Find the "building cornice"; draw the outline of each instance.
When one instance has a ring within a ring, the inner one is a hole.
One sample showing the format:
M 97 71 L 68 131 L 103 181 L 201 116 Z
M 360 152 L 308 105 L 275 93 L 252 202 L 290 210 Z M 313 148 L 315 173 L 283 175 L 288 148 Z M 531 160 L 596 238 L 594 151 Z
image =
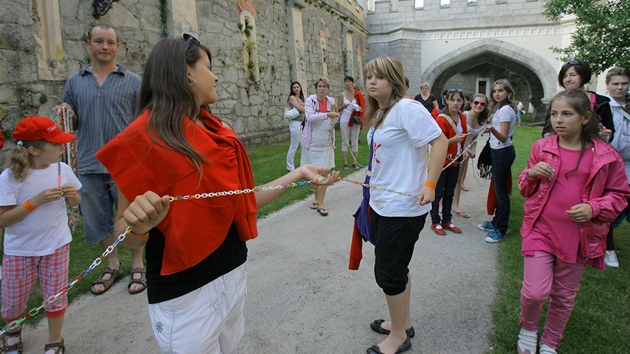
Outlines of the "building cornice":
M 438 40 L 474 39 L 493 38 L 518 37 L 545 36 L 552 35 L 566 35 L 575 32 L 575 27 L 573 23 L 566 24 L 527 26 L 501 27 L 491 28 L 473 28 L 453 30 L 422 30 L 401 26 L 388 31 L 378 32 L 372 32 L 368 38 L 368 44 L 387 43 L 398 40 L 410 40 L 415 41 Z

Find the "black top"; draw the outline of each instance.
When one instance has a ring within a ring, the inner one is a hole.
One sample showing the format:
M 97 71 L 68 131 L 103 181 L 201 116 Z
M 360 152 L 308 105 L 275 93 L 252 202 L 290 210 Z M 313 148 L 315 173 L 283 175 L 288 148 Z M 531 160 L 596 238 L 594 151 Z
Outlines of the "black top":
M 150 232 L 148 241 L 146 245 L 146 271 L 148 300 L 149 304 L 158 303 L 184 295 L 205 285 L 245 263 L 247 256 L 247 246 L 239 238 L 233 223 L 223 243 L 211 254 L 196 265 L 184 271 L 164 276 L 160 275 L 165 241 L 164 235 L 157 228 L 153 228 Z
M 609 102 L 611 102 L 609 98 L 605 96 L 599 95 L 591 91 L 586 91 L 586 92 L 590 99 L 592 92 L 595 96 L 594 113 L 595 113 L 604 127 L 612 131 L 613 133 L 610 137 L 610 141 L 612 141 L 615 132 L 612 113 Z M 545 118 L 545 123 L 543 127 L 542 136 L 548 133 L 554 134 L 550 119 L 550 106 L 548 112 Z
M 431 93 L 426 101 L 422 98 L 422 94 L 419 94 L 413 98 L 419 102 L 427 109 L 429 113 L 432 112 L 433 108 L 433 101 L 435 101 L 436 97 L 432 94 Z

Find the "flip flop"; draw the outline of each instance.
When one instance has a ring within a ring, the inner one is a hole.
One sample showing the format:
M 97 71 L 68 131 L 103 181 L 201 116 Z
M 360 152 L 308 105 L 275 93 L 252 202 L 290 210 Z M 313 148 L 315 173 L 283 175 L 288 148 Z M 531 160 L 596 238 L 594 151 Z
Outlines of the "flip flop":
M 319 209 L 319 203 L 315 202 L 313 202 L 312 204 L 311 202 L 310 209 Z
M 460 216 L 465 218 L 469 218 L 470 216 L 469 214 L 462 210 L 458 211 L 454 211 L 454 213 Z
M 317 211 L 320 215 L 324 216 L 328 216 L 328 211 L 326 209 L 322 208 L 318 208 Z

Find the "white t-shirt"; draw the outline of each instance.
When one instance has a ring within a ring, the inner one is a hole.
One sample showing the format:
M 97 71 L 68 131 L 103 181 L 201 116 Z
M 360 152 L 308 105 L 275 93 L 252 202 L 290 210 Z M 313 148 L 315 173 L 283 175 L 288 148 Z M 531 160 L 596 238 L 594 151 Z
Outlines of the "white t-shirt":
M 490 134 L 490 147 L 493 149 L 500 149 L 512 146 L 512 137 L 514 133 L 514 129 L 516 121 L 516 114 L 513 108 L 509 105 L 505 105 L 496 111 L 492 118 L 491 123 L 496 130 L 500 132 L 501 130 L 501 122 L 510 122 L 510 127 L 508 133 L 508 138 L 505 143 L 500 142 L 494 135 L 495 134 Z
M 354 110 L 353 103 L 356 103 L 355 99 L 349 100 L 344 96 L 346 95 L 342 93 L 343 99 L 343 104 L 347 104 L 347 107 L 342 111 L 340 119 L 340 124 L 347 124 L 351 115 Z
M 442 132 L 437 123 L 424 107 L 418 101 L 402 98 L 392 109 L 379 127 L 370 129 L 368 136 L 373 145 L 374 152 L 372 160 L 372 175 L 370 183 L 380 189 L 370 188 L 370 207 L 381 216 L 394 217 L 411 217 L 423 215 L 431 210 L 431 204 L 420 206 L 415 198 L 381 190 L 383 188 L 414 195 L 418 195 L 426 182 L 427 174 L 427 155 L 428 143 L 439 137 Z
M 4 253 L 9 255 L 22 256 L 43 256 L 52 254 L 55 250 L 71 241 L 72 237 L 69 229 L 65 197 L 61 199 L 40 205 L 23 219 L 5 228 L 4 241 Z M 0 206 L 17 206 L 48 188 L 54 188 L 58 186 L 58 164 L 51 164 L 48 168 L 41 170 L 30 169 L 26 180 L 22 182 L 16 182 L 9 176 L 10 169 L 6 169 L 0 176 Z M 64 163 L 60 163 L 61 181 L 62 186 L 70 185 L 80 189 L 81 185 L 69 166 Z

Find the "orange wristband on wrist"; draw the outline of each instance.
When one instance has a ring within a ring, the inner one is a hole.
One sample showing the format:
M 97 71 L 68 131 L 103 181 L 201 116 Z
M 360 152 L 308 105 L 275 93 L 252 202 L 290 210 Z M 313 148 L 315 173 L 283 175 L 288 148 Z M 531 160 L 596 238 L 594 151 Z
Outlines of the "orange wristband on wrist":
M 436 184 L 429 181 L 426 181 L 425 186 L 429 188 L 434 189 L 436 188 Z
M 29 201 L 30 200 L 26 200 L 23 204 L 24 208 L 30 211 L 34 211 L 36 208 L 36 207 L 32 205 Z
M 147 232 L 143 234 L 137 234 L 132 231 L 129 231 L 129 235 L 135 238 L 143 238 L 149 233 Z

